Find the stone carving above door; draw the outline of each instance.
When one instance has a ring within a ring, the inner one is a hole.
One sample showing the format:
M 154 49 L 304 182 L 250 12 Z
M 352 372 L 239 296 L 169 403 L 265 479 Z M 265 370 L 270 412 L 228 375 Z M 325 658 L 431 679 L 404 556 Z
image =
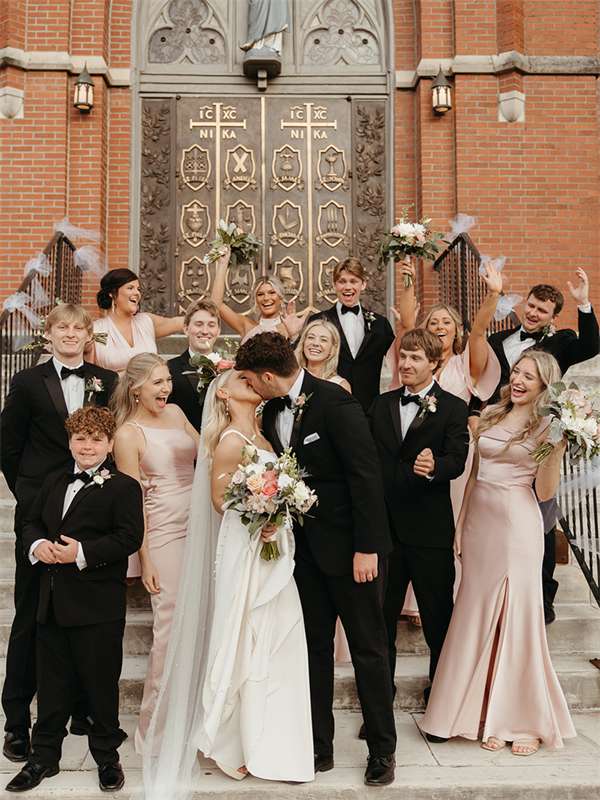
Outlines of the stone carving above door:
M 153 63 L 180 63 L 185 62 L 197 64 L 226 64 L 226 38 L 209 3 L 204 0 L 173 0 L 164 9 L 149 40 L 148 51 L 148 62 Z
M 304 39 L 303 52 L 303 62 L 315 65 L 381 65 L 380 47 L 375 26 L 361 4 L 352 0 L 326 0 L 311 21 L 311 27 Z

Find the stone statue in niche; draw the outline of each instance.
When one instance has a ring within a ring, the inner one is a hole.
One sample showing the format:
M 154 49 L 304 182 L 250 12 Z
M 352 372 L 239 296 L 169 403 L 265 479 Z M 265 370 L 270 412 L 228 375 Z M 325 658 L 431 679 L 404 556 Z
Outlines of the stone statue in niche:
M 262 91 L 266 90 L 267 78 L 277 76 L 281 71 L 281 55 L 283 43 L 283 31 L 290 31 L 290 18 L 288 0 L 248 0 L 248 26 L 247 41 L 239 47 L 246 52 L 243 65 L 245 75 L 258 78 L 258 88 Z

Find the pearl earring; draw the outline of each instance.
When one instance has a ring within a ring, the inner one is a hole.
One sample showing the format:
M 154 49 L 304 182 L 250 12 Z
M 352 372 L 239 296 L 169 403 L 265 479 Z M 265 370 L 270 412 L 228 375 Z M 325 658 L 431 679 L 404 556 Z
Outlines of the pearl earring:
M 135 400 L 136 405 L 138 402 L 139 404 L 139 397 L 136 393 L 134 396 Z

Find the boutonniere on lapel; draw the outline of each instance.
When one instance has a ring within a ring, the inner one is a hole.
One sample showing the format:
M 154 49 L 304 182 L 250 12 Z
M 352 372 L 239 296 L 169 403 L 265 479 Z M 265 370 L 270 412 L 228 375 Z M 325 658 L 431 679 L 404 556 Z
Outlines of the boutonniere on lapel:
M 426 413 L 435 413 L 437 409 L 437 396 L 433 395 L 428 395 L 419 398 L 419 403 L 422 409 L 419 415 L 419 418 L 423 418 Z
M 87 396 L 88 403 L 91 399 L 93 394 L 104 392 L 104 387 L 101 379 L 96 377 L 92 377 L 86 381 L 85 386 L 85 391 L 88 393 Z
M 373 312 L 369 311 L 363 309 L 363 314 L 364 320 L 368 330 L 371 331 L 371 326 L 375 321 L 376 318 Z
M 296 400 L 292 409 L 296 420 L 300 420 L 313 393 L 306 395 L 306 393 L 302 393 Z
M 86 488 L 90 486 L 96 485 L 103 489 L 105 482 L 115 476 L 106 468 L 105 468 L 97 472 L 92 473 L 90 482 L 86 484 Z
M 548 324 L 543 328 L 541 337 L 539 341 L 541 342 L 548 338 L 552 337 L 556 332 L 556 328 L 553 324 Z

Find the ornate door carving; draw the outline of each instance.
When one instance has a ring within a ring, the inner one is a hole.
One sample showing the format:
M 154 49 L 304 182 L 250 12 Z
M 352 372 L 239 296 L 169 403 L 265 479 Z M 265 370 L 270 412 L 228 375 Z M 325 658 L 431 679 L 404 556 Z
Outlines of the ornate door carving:
M 244 282 L 227 285 L 228 300 L 241 314 L 250 311 L 249 298 L 256 275 L 277 275 L 284 284 L 287 300 L 296 299 L 298 308 L 325 309 L 336 300 L 330 279 L 335 262 L 351 254 L 361 259 L 369 272 L 369 308 L 385 312 L 385 268 L 380 270 L 374 250 L 385 228 L 385 147 L 386 99 L 356 99 L 348 97 L 266 96 L 247 95 L 239 97 L 205 96 L 143 101 L 142 193 L 140 255 L 140 271 L 147 287 L 145 307 L 163 313 L 182 313 L 192 301 L 210 294 L 214 271 L 201 263 L 220 218 L 254 231 L 266 246 Z

